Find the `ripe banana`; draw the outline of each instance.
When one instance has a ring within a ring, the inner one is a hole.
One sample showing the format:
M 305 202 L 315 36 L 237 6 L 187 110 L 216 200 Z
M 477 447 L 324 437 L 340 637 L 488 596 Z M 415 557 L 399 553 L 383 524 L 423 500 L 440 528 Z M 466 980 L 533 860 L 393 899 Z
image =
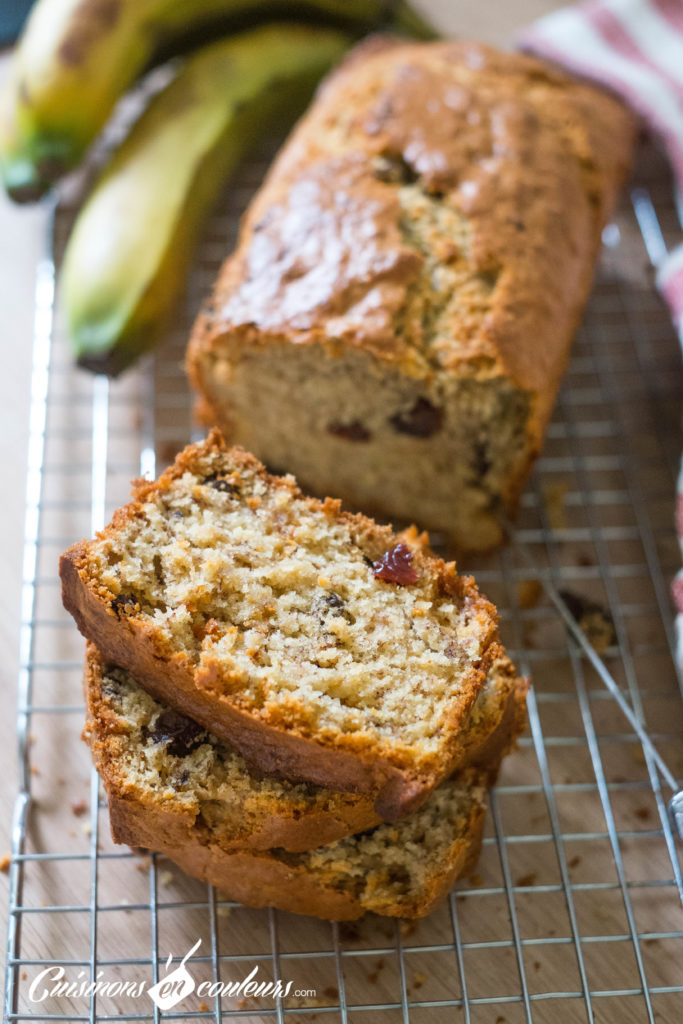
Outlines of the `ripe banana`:
M 300 112 L 321 75 L 341 56 L 350 39 L 338 31 L 299 24 L 272 24 L 221 40 L 193 53 L 167 87 L 157 94 L 113 156 L 78 217 L 65 252 L 59 285 L 69 334 L 79 364 L 99 372 L 118 373 L 157 340 L 185 278 L 196 237 L 204 219 L 244 151 L 269 125 L 273 116 Z
M 77 164 L 102 127 L 117 100 L 144 71 L 169 55 L 187 51 L 201 36 L 215 38 L 216 29 L 259 22 L 278 14 L 290 18 L 292 13 L 338 25 L 358 35 L 381 25 L 423 38 L 434 34 L 404 0 L 298 0 L 294 5 L 288 0 L 38 0 L 19 44 L 4 104 L 7 112 L 0 123 L 0 168 L 7 193 L 17 201 L 31 201 L 40 197 L 54 181 Z

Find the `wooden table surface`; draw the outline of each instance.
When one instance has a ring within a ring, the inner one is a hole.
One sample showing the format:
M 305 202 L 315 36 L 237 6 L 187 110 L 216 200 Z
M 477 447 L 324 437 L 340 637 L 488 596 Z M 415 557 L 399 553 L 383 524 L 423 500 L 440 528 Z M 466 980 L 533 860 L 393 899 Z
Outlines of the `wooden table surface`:
M 0 554 L 3 581 L 0 590 L 0 723 L 0 779 L 0 855 L 9 848 L 9 825 L 16 788 L 16 746 L 14 736 L 14 717 L 17 665 L 25 474 L 35 266 L 40 257 L 46 226 L 43 208 L 16 208 L 0 195 L 0 334 L 8 354 L 0 380 L 0 441 L 5 482 Z M 503 46 L 511 45 L 515 32 L 538 16 L 560 5 L 552 0 L 488 0 L 465 2 L 458 0 L 421 0 L 420 5 L 445 32 L 480 38 Z M 592 931 L 606 931 L 610 910 L 593 902 L 581 911 L 601 919 L 591 923 Z M 605 964 L 618 974 L 621 955 L 618 944 L 608 943 L 599 948 Z M 516 865 L 517 876 L 534 875 L 542 861 L 529 846 L 529 863 Z M 124 894 L 127 901 L 130 876 L 111 874 L 111 883 L 117 899 Z M 0 875 L 0 937 L 4 937 L 7 875 Z M 84 751 L 73 752 L 80 783 L 87 777 L 87 757 Z M 670 960 L 661 953 L 663 984 L 674 984 Z M 60 766 L 56 773 L 67 776 L 63 798 L 69 802 L 84 795 L 68 789 L 68 770 Z M 665 909 L 671 919 L 667 926 L 680 928 L 679 907 L 673 905 Z M 516 781 L 525 782 L 526 764 L 534 760 L 530 750 L 526 761 L 519 759 Z M 561 1024 L 585 1019 L 568 1005 L 567 1016 L 561 1018 Z M 465 927 L 477 927 L 474 901 L 467 903 L 472 919 L 464 918 Z M 40 795 L 50 791 L 46 779 L 37 780 Z M 7 56 L 0 57 L 0 78 L 7 72 Z M 245 912 L 245 928 L 256 928 L 255 919 Z M 676 1015 L 661 1014 L 664 1024 L 675 1024 Z M 500 904 L 500 928 L 505 927 L 506 909 Z M 518 1017 L 511 1006 L 509 1021 L 522 1020 L 520 1007 Z M 481 872 L 495 871 L 484 857 Z M 535 1020 L 546 1021 L 540 1002 Z M 544 808 L 528 808 L 527 813 L 538 811 L 540 822 Z M 605 1024 L 617 1024 L 616 1018 L 602 1017 Z M 310 936 L 317 934 L 318 926 L 310 922 Z M 629 763 L 622 767 L 626 778 L 633 766 Z M 433 926 L 436 937 L 440 924 L 436 918 Z M 491 928 L 497 927 L 495 914 L 489 922 Z M 566 765 L 567 773 L 574 769 L 573 760 Z M 645 1020 L 634 1013 L 627 1020 Z M 549 863 L 555 859 L 552 850 L 548 851 Z M 483 1014 L 475 1020 L 490 1022 Z M 656 924 L 665 927 L 661 914 Z M 589 814 L 589 801 L 587 796 L 585 814 Z M 624 961 L 625 984 L 629 981 Z M 188 893 L 195 892 L 188 880 Z M 559 906 L 550 912 L 563 913 Z

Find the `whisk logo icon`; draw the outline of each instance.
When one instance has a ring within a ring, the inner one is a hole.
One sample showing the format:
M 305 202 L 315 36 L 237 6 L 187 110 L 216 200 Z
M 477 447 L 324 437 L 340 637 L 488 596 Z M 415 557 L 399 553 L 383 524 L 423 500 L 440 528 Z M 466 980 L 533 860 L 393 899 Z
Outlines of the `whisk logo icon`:
M 148 990 L 148 994 L 159 1009 L 163 1011 L 171 1009 L 181 1001 L 193 993 L 195 989 L 195 982 L 186 967 L 186 963 L 201 945 L 200 938 L 185 955 L 178 967 Z M 166 966 L 166 972 L 171 965 L 173 958 L 172 954 L 169 954 Z

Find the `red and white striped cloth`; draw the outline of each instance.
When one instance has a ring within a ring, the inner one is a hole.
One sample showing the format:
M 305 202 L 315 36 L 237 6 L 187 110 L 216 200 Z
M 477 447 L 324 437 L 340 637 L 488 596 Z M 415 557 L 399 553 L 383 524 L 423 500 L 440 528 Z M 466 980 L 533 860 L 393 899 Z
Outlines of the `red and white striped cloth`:
M 582 4 L 563 8 L 537 21 L 520 38 L 521 46 L 557 62 L 578 74 L 602 84 L 620 94 L 663 142 L 671 162 L 679 190 L 679 210 L 683 207 L 680 198 L 683 194 L 683 0 L 589 0 Z M 658 286 L 671 309 L 673 320 L 680 332 L 683 325 L 683 247 L 675 249 L 658 269 Z
M 519 39 L 520 46 L 564 66 L 576 74 L 608 87 L 620 95 L 643 119 L 655 136 L 659 137 L 670 159 L 676 183 L 679 215 L 683 209 L 683 0 L 588 0 L 584 3 L 559 9 L 534 23 Z M 668 253 L 657 268 L 657 286 L 668 305 L 679 336 L 683 342 L 683 243 Z M 679 666 L 683 671 L 683 573 L 682 569 L 673 584 L 672 592 L 677 609 L 677 653 Z M 683 553 L 683 461 L 678 482 L 676 520 L 679 540 Z

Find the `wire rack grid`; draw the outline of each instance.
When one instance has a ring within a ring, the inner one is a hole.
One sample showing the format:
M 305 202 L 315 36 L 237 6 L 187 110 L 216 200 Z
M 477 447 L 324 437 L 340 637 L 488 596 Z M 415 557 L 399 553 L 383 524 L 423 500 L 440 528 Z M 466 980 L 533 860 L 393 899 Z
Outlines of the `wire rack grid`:
M 259 980 L 292 979 L 289 998 L 190 997 L 163 1019 L 437 1024 L 460 1020 L 470 1024 L 679 1022 L 683 1017 L 683 913 L 676 893 L 682 880 L 659 771 L 602 682 L 598 669 L 564 625 L 551 599 L 561 589 L 607 607 L 614 627 L 603 664 L 675 777 L 683 776 L 681 697 L 673 660 L 674 638 L 668 588 L 679 562 L 672 507 L 679 453 L 680 353 L 665 310 L 654 292 L 647 247 L 629 201 L 606 231 L 601 269 L 537 470 L 524 497 L 512 544 L 467 566 L 501 611 L 504 639 L 521 670 L 532 675 L 528 730 L 494 788 L 478 873 L 458 884 L 443 907 L 418 924 L 369 917 L 351 927 L 240 907 L 159 857 L 114 846 L 109 838 L 106 805 L 80 736 L 82 642 L 60 605 L 56 558 L 71 541 L 99 529 L 127 496 L 130 478 L 166 464 L 196 430 L 181 360 L 189 325 L 236 233 L 238 215 L 261 180 L 269 152 L 248 162 L 204 235 L 183 309 L 159 353 L 114 383 L 74 370 L 54 302 L 55 270 L 74 211 L 66 202 L 56 212 L 48 251 L 37 273 L 18 711 L 21 777 L 13 831 L 5 1021 L 161 1020 L 150 998 L 127 990 L 86 994 L 77 986 L 99 980 L 149 986 L 164 976 L 168 955 L 181 956 L 202 938 L 191 968 L 198 982 L 238 981 L 257 968 Z M 655 156 L 647 154 L 632 196 L 651 253 L 679 233 L 668 180 Z

